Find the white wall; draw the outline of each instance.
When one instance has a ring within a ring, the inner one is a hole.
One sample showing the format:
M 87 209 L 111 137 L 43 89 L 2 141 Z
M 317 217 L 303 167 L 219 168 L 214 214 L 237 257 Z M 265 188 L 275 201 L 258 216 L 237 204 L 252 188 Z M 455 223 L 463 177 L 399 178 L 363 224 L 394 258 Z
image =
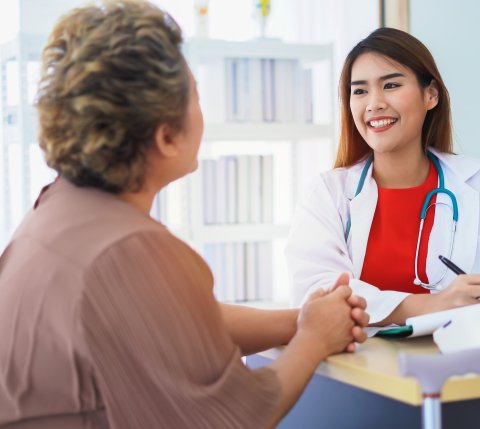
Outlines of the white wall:
M 480 90 L 479 78 L 480 60 L 478 43 L 480 39 L 480 2 L 476 0 L 410 0 L 410 30 L 413 35 L 421 40 L 431 51 L 448 88 L 451 96 L 453 116 L 455 151 L 480 158 L 480 139 L 477 127 L 479 110 Z

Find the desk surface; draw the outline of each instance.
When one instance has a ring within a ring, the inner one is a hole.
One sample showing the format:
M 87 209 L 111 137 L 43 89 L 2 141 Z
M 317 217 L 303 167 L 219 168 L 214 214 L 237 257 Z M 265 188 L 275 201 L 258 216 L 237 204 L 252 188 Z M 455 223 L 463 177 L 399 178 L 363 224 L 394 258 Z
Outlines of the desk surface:
M 398 354 L 402 351 L 424 354 L 438 352 L 438 348 L 434 343 L 431 336 L 420 337 L 400 340 L 387 340 L 379 338 L 370 338 L 363 344 L 359 345 L 356 352 L 351 354 L 347 353 L 331 356 L 317 368 L 316 373 L 348 384 L 363 389 L 413 405 L 420 405 L 422 401 L 420 386 L 415 378 L 406 378 L 399 375 L 398 360 Z M 469 375 L 461 377 L 452 377 L 446 383 L 442 391 L 442 402 L 476 399 L 480 398 L 480 376 Z M 282 352 L 281 348 L 266 351 L 260 354 L 268 358 L 277 358 Z

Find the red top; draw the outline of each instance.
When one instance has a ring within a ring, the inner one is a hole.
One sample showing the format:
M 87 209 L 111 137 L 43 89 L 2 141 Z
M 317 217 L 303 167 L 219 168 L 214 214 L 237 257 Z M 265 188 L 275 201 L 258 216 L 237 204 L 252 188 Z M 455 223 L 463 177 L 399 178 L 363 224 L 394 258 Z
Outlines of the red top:
M 360 279 L 383 290 L 392 290 L 411 293 L 428 293 L 428 290 L 413 284 L 415 277 L 415 254 L 418 236 L 421 209 L 427 194 L 438 186 L 438 174 L 431 160 L 430 161 L 429 173 L 425 182 L 417 187 L 402 189 L 394 189 L 378 188 L 378 200 L 367 245 L 365 258 Z M 420 279 L 424 282 L 429 281 L 426 272 L 426 261 L 429 238 L 433 225 L 435 205 L 427 211 L 421 241 L 418 262 L 418 270 Z M 429 203 L 433 204 L 436 200 L 436 194 Z

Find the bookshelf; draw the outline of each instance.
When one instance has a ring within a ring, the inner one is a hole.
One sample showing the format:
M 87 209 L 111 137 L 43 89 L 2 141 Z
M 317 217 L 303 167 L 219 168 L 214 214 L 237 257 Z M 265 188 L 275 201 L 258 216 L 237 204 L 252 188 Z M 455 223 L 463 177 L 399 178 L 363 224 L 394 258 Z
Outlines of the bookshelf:
M 298 196 L 310 178 L 324 166 L 330 165 L 334 154 L 333 87 L 333 49 L 331 44 L 319 45 L 288 44 L 275 39 L 263 39 L 241 42 L 206 39 L 190 39 L 184 44 L 184 53 L 196 78 L 205 120 L 205 130 L 199 156 L 199 170 L 159 193 L 153 214 L 202 254 L 214 272 L 216 296 L 220 301 L 253 303 L 264 307 L 289 302 L 288 280 L 283 253 L 291 216 Z
M 10 239 L 11 235 L 26 213 L 32 206 L 43 186 L 49 183 L 56 177 L 56 173 L 47 167 L 37 141 L 37 115 L 34 103 L 40 72 L 40 59 L 42 50 L 54 23 L 60 15 L 70 8 L 78 5 L 78 0 L 70 0 L 35 2 L 28 0 L 18 0 L 9 3 L 15 4 L 18 11 L 18 22 L 12 22 L 11 39 L 0 42 L 0 248 L 4 247 Z
M 6 244 L 11 234 L 35 200 L 41 188 L 56 175 L 45 166 L 41 151 L 37 144 L 37 116 L 33 104 L 36 91 L 40 68 L 40 54 L 45 39 L 38 35 L 21 32 L 11 40 L 0 45 L 0 198 L 0 247 Z

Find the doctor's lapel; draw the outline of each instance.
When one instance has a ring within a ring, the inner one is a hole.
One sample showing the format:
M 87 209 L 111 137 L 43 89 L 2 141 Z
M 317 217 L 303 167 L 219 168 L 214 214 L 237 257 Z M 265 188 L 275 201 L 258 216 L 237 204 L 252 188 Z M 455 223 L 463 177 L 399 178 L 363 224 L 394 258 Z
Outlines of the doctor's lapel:
M 454 248 L 453 247 L 452 260 L 454 261 L 468 273 L 472 273 L 478 246 L 480 206 L 479 205 L 479 192 L 464 182 L 454 181 L 450 179 L 448 172 L 445 172 L 445 179 L 447 187 L 450 180 L 452 192 L 456 195 L 458 206 L 459 215 L 457 226 Z
M 444 167 L 445 181 L 446 188 L 452 191 L 458 202 L 458 220 L 451 259 L 456 264 L 468 273 L 472 272 L 477 251 L 479 228 L 479 214 L 480 208 L 478 192 Z M 448 257 L 446 243 L 450 240 L 452 221 L 452 211 L 441 206 L 436 206 L 435 219 L 429 240 L 427 264 L 427 275 L 432 281 L 439 278 L 444 269 L 437 256 L 441 254 Z M 448 270 L 441 284 L 442 288 L 447 287 L 457 275 Z M 451 199 L 446 194 L 437 194 L 437 201 L 452 207 Z M 437 208 L 443 212 L 437 213 Z
M 371 176 L 371 167 L 367 176 L 362 191 L 350 201 L 350 205 L 351 227 L 349 237 L 347 242 L 353 264 L 354 278 L 360 278 L 366 251 L 367 244 L 378 198 L 378 191 L 376 183 Z

